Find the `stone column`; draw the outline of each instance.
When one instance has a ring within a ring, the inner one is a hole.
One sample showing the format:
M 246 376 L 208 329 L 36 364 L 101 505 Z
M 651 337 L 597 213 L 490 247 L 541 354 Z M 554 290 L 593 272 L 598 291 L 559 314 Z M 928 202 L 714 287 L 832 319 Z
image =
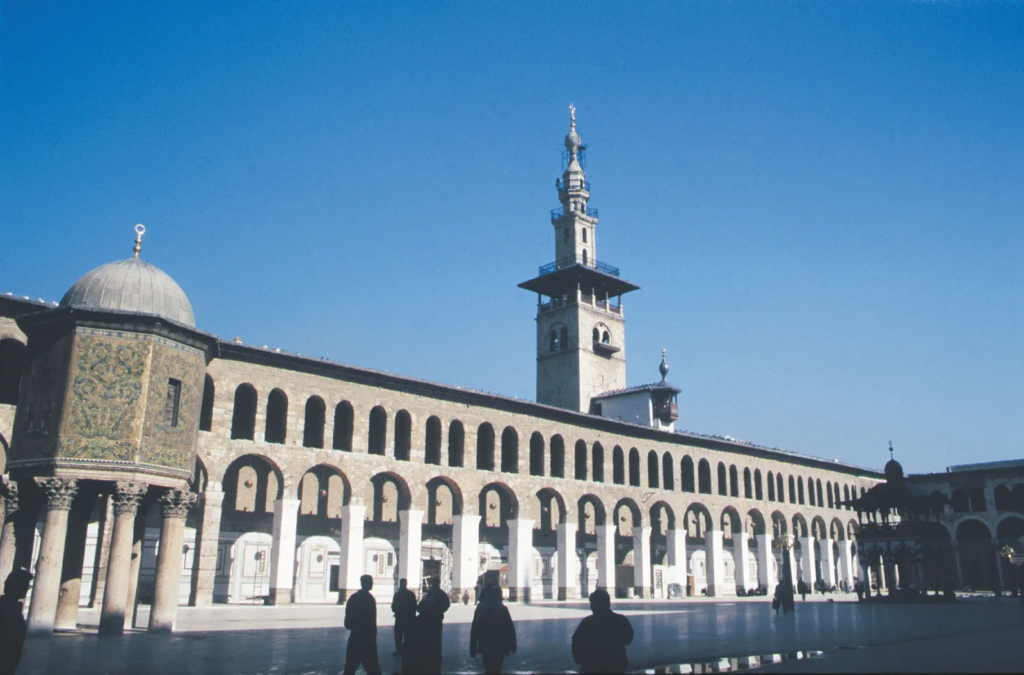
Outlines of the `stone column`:
M 216 573 L 216 565 L 218 556 L 220 527 L 224 494 L 219 483 L 209 482 L 202 496 L 202 517 L 200 527 L 197 533 L 195 560 L 193 571 L 190 605 L 200 607 L 212 605 Z
M 94 608 L 101 608 L 105 591 L 107 568 L 114 521 L 113 494 L 102 495 L 103 511 L 102 521 L 97 528 L 97 538 L 96 549 L 94 558 L 93 587 L 89 607 Z
M 509 601 L 529 602 L 533 576 L 533 529 L 535 521 L 531 520 L 518 519 L 507 521 L 508 531 Z
M 650 541 L 652 527 L 633 527 L 634 572 L 634 593 L 636 598 L 650 598 L 652 594 L 652 575 Z
M 65 546 L 59 594 L 54 629 L 61 632 L 76 631 L 78 611 L 81 599 L 81 587 L 88 528 L 96 496 L 94 491 L 90 489 L 89 493 L 80 492 L 69 514 L 68 531 Z
M 479 527 L 481 515 L 453 515 L 453 596 L 460 597 L 467 591 L 474 592 L 479 576 Z
M 580 577 L 576 552 L 577 524 L 566 522 L 557 525 L 557 569 L 558 585 L 556 599 L 561 600 L 576 600 Z
M 125 628 L 126 620 L 133 613 L 128 609 L 127 600 L 131 567 L 135 522 L 138 506 L 147 491 L 147 485 L 128 482 L 117 482 L 113 496 L 114 521 L 107 565 L 99 630 L 100 635 L 122 635 Z
M 759 581 L 764 587 L 768 589 L 769 594 L 774 593 L 775 586 L 778 583 L 777 576 L 773 567 L 774 560 L 773 549 L 773 537 L 769 534 L 761 534 L 757 536 L 758 552 L 758 567 Z
M 825 538 L 820 541 L 822 567 L 823 569 L 822 580 L 826 587 L 829 588 L 834 585 L 838 587 L 839 581 L 835 576 L 835 565 L 833 545 L 833 540 Z
M 707 597 L 720 597 L 726 595 L 733 595 L 735 591 L 734 581 L 725 579 L 723 552 L 723 532 L 719 530 L 706 530 L 705 535 L 705 563 L 707 586 Z
M 27 631 L 30 636 L 45 636 L 52 635 L 55 623 L 63 563 L 69 511 L 78 487 L 76 480 L 61 478 L 37 478 L 36 482 L 45 494 L 47 507 L 39 555 L 36 565 L 31 604 L 28 612 Z
M 0 481 L 5 509 L 2 531 L 0 531 L 0 585 L 4 582 L 9 574 L 13 571 L 16 551 L 16 544 L 15 521 L 19 508 L 18 484 L 6 476 L 2 476 Z
M 126 598 L 125 630 L 135 628 L 135 620 L 137 616 L 138 601 L 137 592 L 146 533 L 145 512 L 136 514 L 131 553 L 131 562 L 129 572 L 128 590 Z
M 160 497 L 163 518 L 157 560 L 154 589 L 154 598 L 151 608 L 148 631 L 156 633 L 173 632 L 179 601 L 185 521 L 188 511 L 196 503 L 196 494 L 183 490 L 170 490 Z
M 364 550 L 363 543 L 364 523 L 367 506 L 359 504 L 351 504 L 342 508 L 342 517 L 340 543 L 339 586 L 339 604 L 344 603 L 349 596 L 360 589 L 359 577 L 363 574 L 364 564 Z
M 596 588 L 606 590 L 614 598 L 616 593 L 615 558 L 615 545 L 616 525 L 596 526 L 597 540 L 597 579 Z
M 798 567 L 796 559 L 795 536 L 793 536 L 790 540 L 792 544 L 788 550 L 783 551 L 783 556 L 789 556 L 790 576 L 789 582 L 795 591 L 797 586 L 798 576 Z
M 749 546 L 749 542 L 745 533 L 740 533 L 733 536 L 733 551 L 736 565 L 735 572 L 735 580 L 737 588 L 745 591 L 754 587 L 754 580 L 750 578 L 748 571 L 750 555 Z
M 282 605 L 291 604 L 292 600 L 296 551 L 297 518 L 300 499 L 280 499 L 274 501 L 273 535 L 271 554 L 269 605 Z
M 686 529 L 669 529 L 666 534 L 667 554 L 667 562 L 669 566 L 669 583 L 679 583 L 685 595 L 687 584 L 687 572 Z
M 815 539 L 812 537 L 804 537 L 802 543 L 802 579 L 807 584 L 809 591 L 813 589 L 814 583 L 817 578 L 815 558 Z
M 411 510 L 399 511 L 400 533 L 398 560 L 398 577 L 407 579 L 407 587 L 415 593 L 420 589 L 422 572 L 422 525 L 424 513 L 422 510 Z

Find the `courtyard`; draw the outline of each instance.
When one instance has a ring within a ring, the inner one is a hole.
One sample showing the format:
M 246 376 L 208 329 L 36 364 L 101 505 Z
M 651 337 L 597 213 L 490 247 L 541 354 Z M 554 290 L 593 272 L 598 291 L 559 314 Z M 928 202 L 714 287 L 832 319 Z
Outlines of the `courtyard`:
M 797 603 L 795 614 L 775 616 L 765 598 L 726 601 L 690 600 L 675 602 L 616 601 L 614 608 L 630 618 L 637 636 L 628 650 L 631 671 L 690 672 L 694 664 L 714 664 L 710 671 L 738 669 L 752 662 L 749 658 L 821 651 L 822 655 L 763 666 L 765 672 L 993 672 L 1020 672 L 1024 659 L 1024 644 L 1018 639 L 1024 624 L 1024 607 L 1016 599 L 966 598 L 954 604 L 918 605 L 859 604 L 840 594 L 833 603 L 819 597 Z M 92 673 L 299 674 L 341 673 L 348 634 L 341 626 L 344 606 L 290 607 L 251 607 L 181 608 L 178 632 L 168 637 L 133 631 L 119 638 L 97 638 L 92 612 L 82 610 L 82 632 L 29 641 L 19 673 Z M 509 605 L 516 624 L 519 650 L 505 661 L 506 672 L 569 672 L 575 669 L 569 649 L 572 633 L 587 610 L 585 602 L 552 604 Z M 467 655 L 473 606 L 453 605 L 446 617 L 444 633 L 444 672 L 459 673 L 482 672 L 482 662 Z M 399 672 L 398 658 L 393 656 L 392 618 L 388 604 L 378 604 L 378 647 L 384 673 Z

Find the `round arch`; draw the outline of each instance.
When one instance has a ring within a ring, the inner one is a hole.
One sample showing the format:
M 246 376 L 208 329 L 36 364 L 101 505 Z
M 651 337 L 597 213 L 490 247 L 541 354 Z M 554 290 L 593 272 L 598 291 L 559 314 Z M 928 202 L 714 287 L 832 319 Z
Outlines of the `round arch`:
M 604 505 L 600 498 L 592 494 L 585 494 L 577 501 L 578 524 L 579 532 L 583 534 L 587 534 L 591 535 L 596 534 L 596 527 L 602 526 L 606 525 L 606 510 Z
M 792 518 L 793 535 L 798 538 L 806 538 L 809 534 L 809 529 L 806 520 L 802 514 L 796 513 Z
M 351 501 L 351 482 L 340 468 L 330 463 L 320 463 L 308 469 L 301 478 L 297 487 L 297 496 L 300 501 L 299 515 L 317 515 L 330 518 L 341 518 L 341 509 Z
M 757 509 L 750 509 L 747 514 L 747 524 L 745 530 L 751 538 L 761 535 L 766 534 L 766 525 L 764 515 Z
M 623 536 L 631 536 L 633 528 L 643 526 L 643 513 L 637 504 L 632 498 L 624 497 L 617 501 L 613 510 L 613 514 L 615 519 L 615 524 L 619 534 Z
M 833 518 L 830 524 L 829 531 L 830 538 L 835 541 L 842 541 L 846 539 L 846 529 L 839 518 Z
M 819 540 L 824 539 L 828 537 L 828 529 L 824 519 L 820 516 L 816 516 L 812 519 L 811 528 L 811 533 L 813 538 Z
M 491 482 L 484 486 L 479 493 L 479 505 L 481 516 L 481 527 L 504 527 L 508 520 L 518 519 L 520 512 L 519 501 L 511 487 L 501 482 Z
M 721 513 L 719 521 L 721 530 L 725 539 L 730 539 L 743 532 L 742 520 L 736 508 L 732 506 L 726 506 Z
M 550 487 L 545 487 L 537 491 L 535 495 L 539 508 L 536 518 L 536 529 L 547 531 L 556 529 L 558 525 L 566 522 L 568 514 L 564 499 L 558 491 Z
M 773 537 L 777 539 L 789 534 L 789 527 L 787 519 L 780 511 L 776 510 L 771 514 L 772 530 Z
M 427 505 L 426 514 L 427 518 L 426 522 L 433 525 L 450 524 L 453 517 L 463 515 L 464 511 L 464 498 L 460 487 L 452 478 L 445 476 L 436 476 L 426 483 L 426 493 Z
M 711 529 L 713 522 L 710 511 L 705 505 L 699 502 L 693 502 L 688 507 L 684 515 L 684 526 L 686 530 L 688 538 L 695 539 L 704 539 L 706 532 Z
M 285 484 L 283 472 L 273 459 L 260 454 L 248 453 L 237 458 L 229 464 L 221 477 L 221 481 L 225 496 L 222 507 L 224 512 L 273 513 L 273 502 L 283 497 Z
M 651 505 L 649 512 L 649 520 L 654 534 L 663 535 L 668 531 L 676 528 L 676 517 L 673 509 L 670 504 L 662 500 L 659 500 Z

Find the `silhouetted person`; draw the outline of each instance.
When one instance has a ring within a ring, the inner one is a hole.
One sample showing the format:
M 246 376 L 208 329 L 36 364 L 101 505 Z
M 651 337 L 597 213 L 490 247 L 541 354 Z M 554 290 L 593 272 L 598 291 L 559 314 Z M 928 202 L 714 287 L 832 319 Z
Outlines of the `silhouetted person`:
M 419 613 L 409 626 L 402 658 L 402 675 L 433 675 L 441 672 L 442 652 L 442 622 L 434 601 L 429 597 L 421 600 L 418 607 Z
M 797 589 L 802 598 L 803 601 L 806 601 L 806 597 L 808 590 L 806 583 L 801 579 L 798 583 Z
M 862 602 L 864 598 L 864 588 L 862 583 L 859 579 L 854 582 L 854 589 L 858 598 L 858 602 Z
M 449 596 L 441 589 L 437 578 L 433 577 L 430 580 L 430 589 L 427 596 L 433 601 L 439 617 L 443 621 L 445 613 L 450 609 L 451 602 Z
M 19 569 L 10 573 L 4 584 L 4 591 L 0 599 L 0 675 L 13 675 L 22 657 L 26 633 L 26 624 L 23 614 L 23 603 L 33 576 L 28 571 Z
M 574 634 L 572 640 L 572 652 L 575 662 L 580 665 L 582 673 L 624 673 L 628 664 L 626 652 L 626 646 L 632 642 L 634 635 L 633 628 L 627 618 L 611 611 L 610 595 L 605 590 L 599 589 L 590 594 L 590 604 L 592 615 L 583 619 Z
M 376 619 L 376 602 L 374 597 L 369 591 L 374 587 L 371 575 L 360 576 L 361 590 L 352 595 L 346 602 L 344 625 L 350 632 L 346 653 L 344 675 L 353 675 L 361 663 L 369 675 L 380 675 L 381 669 L 379 664 L 376 641 L 377 628 Z
M 416 616 L 417 601 L 414 593 L 407 588 L 407 580 L 403 578 L 399 583 L 399 588 L 394 595 L 391 608 L 395 617 L 394 633 L 396 649 L 395 654 L 401 654 L 403 649 L 403 637 L 407 631 L 409 626 Z
M 778 614 L 781 607 L 782 609 L 784 592 L 783 589 L 783 584 L 778 583 L 775 588 L 772 604 L 773 610 L 774 608 L 776 614 Z
M 470 640 L 470 656 L 475 657 L 478 653 L 482 656 L 485 673 L 489 675 L 500 673 L 504 657 L 516 652 L 516 637 L 514 625 L 508 609 L 504 604 L 501 589 L 497 587 L 489 587 L 486 591 L 486 596 L 476 609 L 471 629 Z
M 474 588 L 474 600 L 475 604 L 479 604 L 482 599 L 483 587 L 478 580 Z

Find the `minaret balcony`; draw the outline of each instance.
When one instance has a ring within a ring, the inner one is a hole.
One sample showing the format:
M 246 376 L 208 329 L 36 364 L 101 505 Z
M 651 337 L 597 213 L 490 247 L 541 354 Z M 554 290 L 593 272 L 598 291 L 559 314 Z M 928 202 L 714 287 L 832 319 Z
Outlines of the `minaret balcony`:
M 598 219 L 598 209 L 587 207 L 586 206 L 585 211 L 569 211 L 570 215 L 576 215 L 585 216 L 589 218 Z M 564 218 L 566 214 L 565 214 L 564 206 L 551 210 L 551 219 L 553 223 L 556 223 Z
M 580 256 L 567 256 L 556 261 L 539 267 L 538 272 L 539 276 L 543 276 L 578 264 L 596 269 L 601 272 L 616 277 L 620 277 L 620 269 L 603 262 L 591 259 L 585 259 Z
M 622 306 L 621 302 L 616 304 L 610 299 L 604 300 L 600 300 L 591 295 L 579 293 L 578 302 L 576 297 L 572 296 L 567 296 L 563 298 L 551 298 L 547 303 L 538 303 L 538 315 L 549 311 L 576 304 L 587 306 L 602 310 L 620 316 L 622 315 Z
M 581 180 L 570 180 L 564 183 L 561 179 L 556 179 L 556 189 L 558 190 L 560 199 L 564 198 L 569 191 L 576 192 L 582 191 L 589 193 L 590 191 L 590 182 Z

